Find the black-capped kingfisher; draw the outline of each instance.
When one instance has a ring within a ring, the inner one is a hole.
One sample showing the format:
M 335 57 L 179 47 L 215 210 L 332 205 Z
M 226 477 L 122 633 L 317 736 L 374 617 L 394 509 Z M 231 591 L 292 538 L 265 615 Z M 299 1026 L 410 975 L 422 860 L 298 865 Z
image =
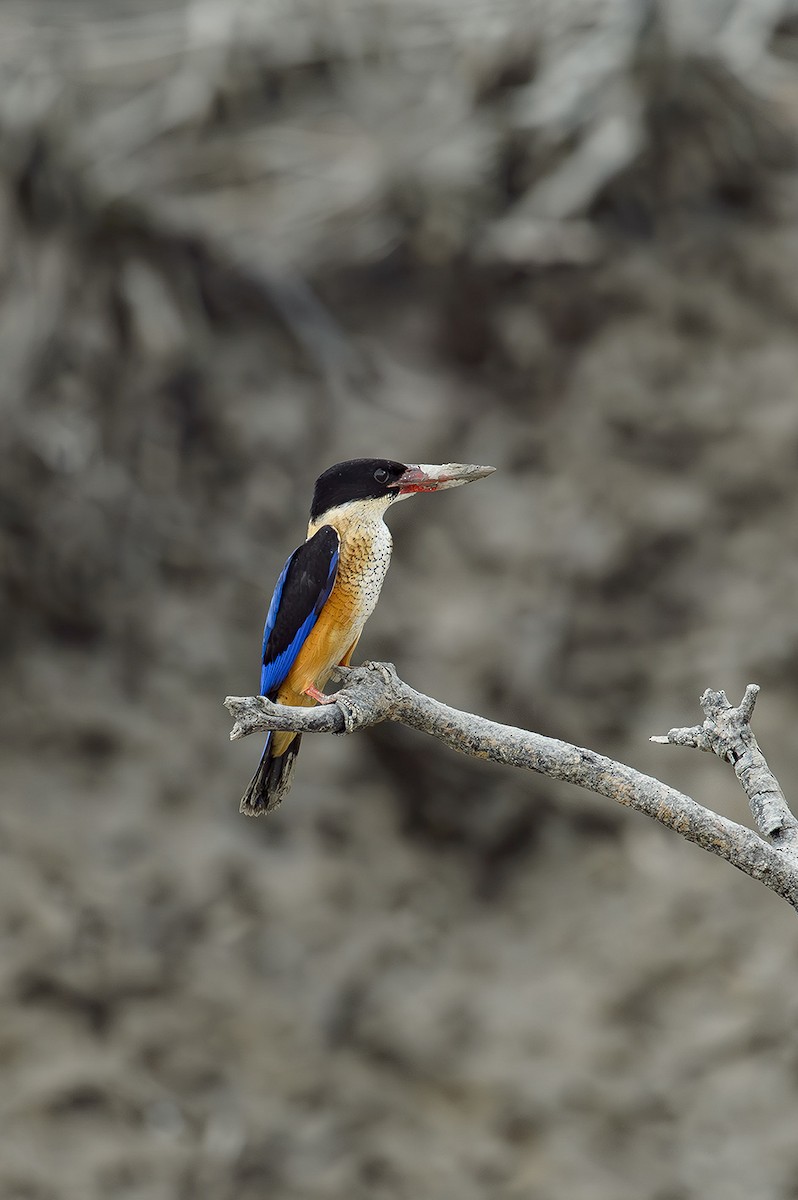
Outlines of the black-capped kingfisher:
M 263 640 L 260 694 L 281 705 L 304 706 L 332 701 L 322 691 L 336 665 L 348 666 L 366 621 L 376 606 L 391 557 L 392 538 L 383 518 L 390 505 L 417 493 L 438 491 L 468 483 L 489 475 L 495 468 L 460 464 L 408 465 L 385 459 L 356 459 L 331 466 L 316 480 L 306 541 L 291 554 L 278 579 L 266 618 Z M 255 817 L 276 808 L 288 791 L 302 736 L 291 732 L 271 732 L 258 767 L 242 799 L 240 812 Z

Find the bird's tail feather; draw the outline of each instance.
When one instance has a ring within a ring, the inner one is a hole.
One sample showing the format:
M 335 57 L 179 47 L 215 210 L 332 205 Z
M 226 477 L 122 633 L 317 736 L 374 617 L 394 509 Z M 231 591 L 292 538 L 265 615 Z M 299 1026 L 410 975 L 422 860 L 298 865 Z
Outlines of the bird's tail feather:
M 268 739 L 258 767 L 240 803 L 240 813 L 250 816 L 264 816 L 279 805 L 291 786 L 295 761 L 300 747 L 301 735 L 296 735 L 282 754 L 276 755 L 272 752 L 272 736 Z

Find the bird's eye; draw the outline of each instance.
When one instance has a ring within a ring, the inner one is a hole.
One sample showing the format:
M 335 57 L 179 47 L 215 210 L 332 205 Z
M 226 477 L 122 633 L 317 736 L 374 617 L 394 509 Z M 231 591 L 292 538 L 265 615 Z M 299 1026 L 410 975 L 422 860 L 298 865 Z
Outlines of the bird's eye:
M 382 484 L 386 483 L 389 478 L 389 472 L 384 468 L 377 468 L 374 473 L 374 477 L 376 481 Z

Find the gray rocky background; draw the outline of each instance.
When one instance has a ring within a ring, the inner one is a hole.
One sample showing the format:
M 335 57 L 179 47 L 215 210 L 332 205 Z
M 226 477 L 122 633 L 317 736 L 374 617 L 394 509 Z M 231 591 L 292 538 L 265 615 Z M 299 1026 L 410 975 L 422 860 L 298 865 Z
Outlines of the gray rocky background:
M 0 623 L 3 791 L 0 812 L 0 1197 L 10 1200 L 788 1200 L 798 1195 L 798 925 L 775 896 L 667 832 L 600 799 L 456 756 L 402 728 L 381 727 L 349 739 L 306 738 L 292 796 L 268 822 L 241 819 L 237 802 L 259 752 L 254 742 L 230 745 L 222 697 L 255 689 L 261 624 L 275 574 L 302 534 L 313 478 L 332 461 L 359 455 L 494 463 L 499 473 L 476 487 L 411 501 L 391 514 L 396 553 L 384 595 L 359 649 L 395 663 L 406 681 L 450 703 L 586 745 L 656 774 L 740 821 L 748 816 L 731 771 L 694 753 L 648 745 L 648 735 L 697 720 L 702 689 L 762 684 L 756 731 L 789 797 L 798 792 L 798 225 L 798 7 L 791 3 L 406 0 L 165 0 L 161 3 L 30 1 L 0 7 Z

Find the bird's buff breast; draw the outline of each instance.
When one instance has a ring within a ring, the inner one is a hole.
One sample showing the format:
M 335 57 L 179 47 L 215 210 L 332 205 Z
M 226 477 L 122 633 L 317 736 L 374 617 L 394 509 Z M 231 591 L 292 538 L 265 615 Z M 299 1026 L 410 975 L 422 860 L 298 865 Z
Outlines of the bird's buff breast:
M 339 612 L 340 617 L 361 627 L 374 610 L 390 563 L 392 544 L 390 532 L 382 521 L 375 525 L 339 531 L 341 535 L 340 559 L 334 588 L 324 610 L 331 606 Z

